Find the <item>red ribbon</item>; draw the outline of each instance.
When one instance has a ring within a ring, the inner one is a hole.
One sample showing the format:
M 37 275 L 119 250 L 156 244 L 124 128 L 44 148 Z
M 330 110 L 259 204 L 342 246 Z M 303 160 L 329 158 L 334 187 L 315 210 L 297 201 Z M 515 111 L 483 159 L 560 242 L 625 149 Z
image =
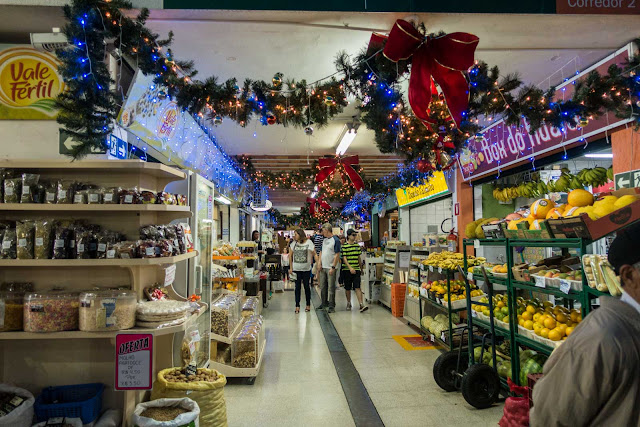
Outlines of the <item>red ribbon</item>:
M 317 198 L 318 199 L 309 197 L 305 200 L 310 204 L 309 212 L 310 210 L 310 214 L 313 218 L 316 214 L 316 209 L 318 210 L 322 209 L 329 210 L 331 209 L 331 206 L 325 201 L 324 201 L 322 196 L 321 196 Z
M 450 114 L 458 127 L 462 119 L 462 113 L 468 108 L 469 94 L 469 88 L 464 72 L 474 64 L 474 53 L 479 40 L 477 36 L 461 32 L 451 33 L 443 36 L 426 38 L 408 22 L 401 19 L 397 20 L 388 37 L 383 53 L 387 58 L 394 62 L 407 59 L 413 55 L 408 95 L 409 101 L 415 115 L 428 124 L 434 123 L 429 117 L 429 106 L 432 100 L 432 95 L 437 93 L 436 82 L 440 87 Z M 375 42 L 379 41 L 379 35 L 375 35 Z
M 319 164 L 320 170 L 316 176 L 316 182 L 321 183 L 327 178 L 333 175 L 338 164 L 342 164 L 343 167 L 347 175 L 348 175 L 357 191 L 364 189 L 364 182 L 363 180 L 353 167 L 359 164 L 359 157 L 356 155 L 352 156 L 339 158 L 319 158 Z M 344 177 L 343 182 L 344 184 Z

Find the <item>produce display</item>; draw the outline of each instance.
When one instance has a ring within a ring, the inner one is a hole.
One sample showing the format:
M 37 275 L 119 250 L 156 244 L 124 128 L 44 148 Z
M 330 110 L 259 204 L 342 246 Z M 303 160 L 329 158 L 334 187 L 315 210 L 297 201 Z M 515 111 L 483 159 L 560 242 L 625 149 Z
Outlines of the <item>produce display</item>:
M 442 333 L 449 330 L 449 320 L 447 316 L 443 314 L 439 314 L 434 317 L 430 316 L 424 316 L 421 320 L 421 324 L 422 328 L 428 331 L 435 336 L 440 337 Z M 456 313 L 452 313 L 452 324 L 457 324 L 461 321 L 459 317 Z
M 565 340 L 582 320 L 582 314 L 577 309 L 570 309 L 558 305 L 554 306 L 551 302 L 537 299 L 526 300 L 522 297 L 518 297 L 517 302 L 517 315 L 518 325 L 525 330 L 521 332 L 532 331 L 528 334 L 534 339 L 537 339 L 550 346 L 554 346 L 554 342 Z M 552 341 L 547 342 L 543 340 Z
M 526 377 L 530 374 L 538 374 L 543 372 L 543 367 L 546 362 L 548 358 L 544 355 L 537 352 L 533 350 L 525 350 L 519 352 L 520 369 L 519 376 L 520 384 L 525 386 L 528 382 Z
M 421 289 L 426 289 L 433 298 L 438 298 L 448 302 L 450 296 L 452 302 L 454 301 L 466 299 L 466 289 L 464 280 L 451 280 L 449 286 L 450 292 L 447 291 L 447 280 L 439 280 L 421 284 Z M 478 289 L 474 282 L 469 284 L 471 291 L 469 296 L 473 297 L 481 296 L 485 293 Z
M 608 292 L 613 296 L 620 296 L 622 293 L 619 277 L 615 273 L 613 268 L 609 262 L 606 256 L 600 255 L 587 255 L 582 256 L 582 264 L 589 287 L 596 289 L 601 292 Z
M 39 174 L 24 173 L 5 169 L 2 174 L 4 178 L 0 183 L 4 191 L 4 196 L 0 203 L 35 203 L 58 204 L 161 204 L 187 206 L 187 196 L 174 194 L 163 192 L 155 192 L 136 188 L 104 187 L 92 184 L 76 182 L 71 180 L 41 180 Z
M 445 251 L 442 252 L 432 253 L 421 263 L 425 266 L 431 266 L 449 270 L 457 270 L 457 266 L 464 266 L 464 254 Z M 483 264 L 487 258 L 481 257 L 468 256 L 467 259 L 468 266 L 473 266 Z
M 509 323 L 509 307 L 508 296 L 505 294 L 495 294 L 493 297 L 492 302 L 494 309 L 494 317 L 498 320 L 507 324 Z M 489 307 L 477 304 L 472 304 L 472 310 L 485 316 L 485 317 L 489 317 L 490 315 Z M 478 301 L 481 303 L 488 303 L 488 297 L 485 296 Z M 500 325 L 506 327 L 508 326 Z

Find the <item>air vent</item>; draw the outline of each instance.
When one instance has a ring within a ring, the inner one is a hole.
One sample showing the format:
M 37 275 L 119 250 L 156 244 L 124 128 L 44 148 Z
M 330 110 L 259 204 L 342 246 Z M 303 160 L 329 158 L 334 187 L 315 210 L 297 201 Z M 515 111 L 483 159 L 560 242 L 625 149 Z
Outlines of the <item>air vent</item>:
M 62 49 L 70 45 L 67 40 L 65 35 L 58 32 L 52 33 L 30 33 L 31 42 L 32 46 L 37 50 L 49 52 L 53 53 L 58 49 Z

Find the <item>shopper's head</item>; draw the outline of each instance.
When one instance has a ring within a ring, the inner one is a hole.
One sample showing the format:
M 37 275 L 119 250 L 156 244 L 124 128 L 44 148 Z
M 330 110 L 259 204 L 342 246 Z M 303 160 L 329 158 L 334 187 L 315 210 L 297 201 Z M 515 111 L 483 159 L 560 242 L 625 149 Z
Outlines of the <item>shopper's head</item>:
M 620 275 L 620 280 L 623 290 L 637 301 L 640 302 L 640 250 L 637 249 L 640 242 L 640 223 L 620 231 L 610 246 L 608 257 L 610 264 L 614 267 L 616 274 Z
M 347 231 L 347 238 L 349 243 L 354 243 L 356 239 L 357 233 L 355 230 L 351 229 Z
M 252 241 L 256 241 L 259 240 L 259 234 L 258 230 L 254 230 L 252 233 Z
M 306 240 L 307 239 L 305 231 L 301 228 L 299 228 L 295 230 L 295 236 L 294 236 L 297 242 L 302 243 L 304 243 Z
M 282 253 L 284 254 L 288 254 L 289 252 L 289 248 L 288 246 L 284 246 Z
M 333 236 L 333 232 L 332 234 L 333 229 L 332 225 L 329 223 L 324 223 L 321 228 L 321 232 L 322 234 L 325 238 L 329 238 Z

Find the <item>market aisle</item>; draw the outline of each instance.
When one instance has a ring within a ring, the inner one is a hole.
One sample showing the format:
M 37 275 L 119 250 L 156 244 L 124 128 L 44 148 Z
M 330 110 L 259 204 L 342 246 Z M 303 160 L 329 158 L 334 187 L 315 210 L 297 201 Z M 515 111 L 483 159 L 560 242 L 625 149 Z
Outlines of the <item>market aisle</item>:
M 387 427 L 432 426 L 496 426 L 502 415 L 503 407 L 501 403 L 491 408 L 480 411 L 467 404 L 460 393 L 447 393 L 441 390 L 433 380 L 432 369 L 434 361 L 441 353 L 438 349 L 406 351 L 393 339 L 393 335 L 417 335 L 416 331 L 408 326 L 406 322 L 392 316 L 389 310 L 376 304 L 371 304 L 368 312 L 359 313 L 355 296 L 352 291 L 352 301 L 355 310 L 346 311 L 346 298 L 343 288 L 336 292 L 336 313 L 331 314 L 331 318 L 380 416 Z
M 227 406 L 228 422 L 230 426 L 325 426 L 329 424 L 333 427 L 354 426 L 353 420 L 315 311 L 304 313 L 304 307 L 299 315 L 294 315 L 294 296 L 292 291 L 281 293 L 274 293 L 268 308 L 263 311 L 265 318 L 267 345 L 262 367 L 254 385 L 248 385 L 239 379 L 230 379 L 225 391 Z

